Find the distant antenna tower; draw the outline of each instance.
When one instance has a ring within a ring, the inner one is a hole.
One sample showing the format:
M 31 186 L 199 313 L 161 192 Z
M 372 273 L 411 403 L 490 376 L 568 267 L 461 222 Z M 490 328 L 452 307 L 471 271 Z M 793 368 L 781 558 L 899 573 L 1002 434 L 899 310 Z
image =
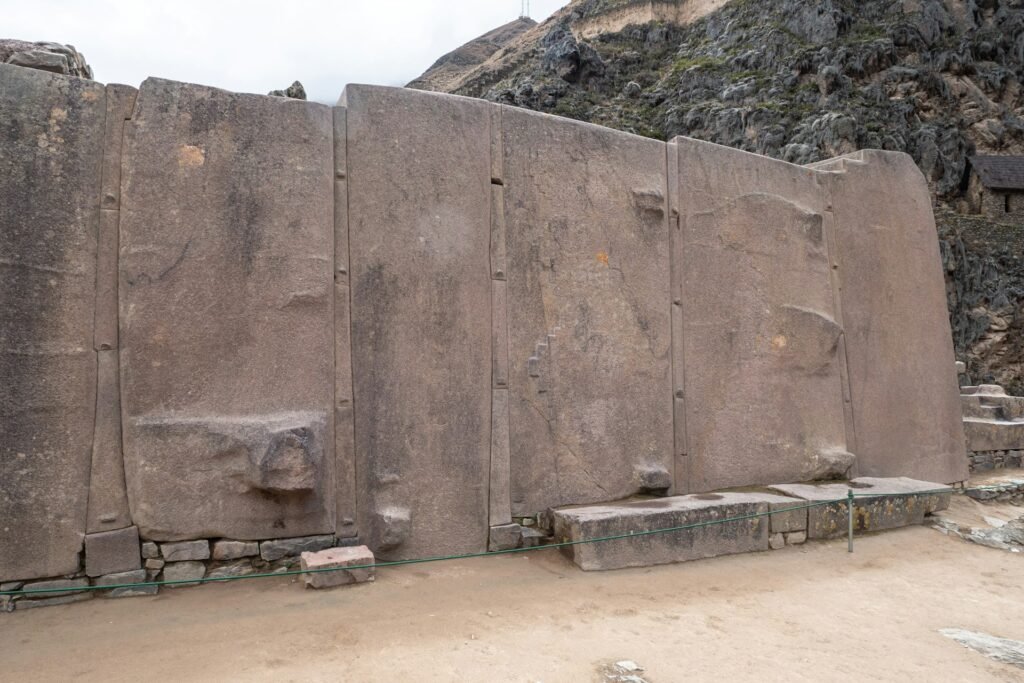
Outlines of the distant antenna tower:
M 529 18 L 530 14 L 530 0 L 521 0 L 521 10 L 520 19 Z

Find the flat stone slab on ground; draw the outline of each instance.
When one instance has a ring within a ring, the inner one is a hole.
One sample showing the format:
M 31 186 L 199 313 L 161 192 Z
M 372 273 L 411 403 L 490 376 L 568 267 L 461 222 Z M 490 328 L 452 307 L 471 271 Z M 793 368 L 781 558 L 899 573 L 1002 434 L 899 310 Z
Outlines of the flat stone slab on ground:
M 354 547 L 337 547 L 315 552 L 304 552 L 301 556 L 301 566 L 303 571 L 336 569 L 338 571 L 322 571 L 302 575 L 307 587 L 317 589 L 370 581 L 374 581 L 374 568 L 365 565 L 374 565 L 374 556 L 367 546 L 358 546 Z M 347 567 L 361 567 L 357 569 L 344 569 Z
M 59 597 L 83 592 L 89 587 L 89 579 L 81 578 L 75 579 L 58 579 L 30 582 L 25 584 L 21 589 L 28 592 L 23 596 L 30 599 Z M 42 592 L 40 591 L 50 591 L 54 592 Z
M 93 582 L 93 586 L 118 586 L 110 590 L 102 592 L 103 596 L 111 598 L 132 597 L 154 595 L 158 593 L 159 586 L 138 585 L 147 582 L 147 573 L 146 568 L 132 571 L 117 573 L 95 578 Z
M 79 593 L 49 598 L 39 599 L 22 599 L 14 603 L 15 609 L 19 611 L 33 608 L 64 605 L 88 600 L 94 597 L 93 593 L 89 592 L 87 593 Z
M 811 502 L 837 501 L 832 504 L 808 508 L 808 539 L 823 539 L 839 537 L 847 534 L 848 518 L 846 498 L 850 489 L 854 490 L 856 500 L 854 505 L 855 531 L 879 531 L 923 523 L 925 515 L 948 508 L 953 489 L 945 485 L 905 478 L 882 478 L 862 477 L 847 483 L 797 484 L 778 485 L 770 487 L 779 493 Z
M 563 552 L 583 570 L 604 570 L 657 565 L 769 549 L 769 516 L 772 506 L 797 507 L 802 501 L 768 493 L 734 493 L 730 492 L 669 497 L 647 500 L 634 500 L 591 506 L 560 508 L 554 511 L 555 542 L 579 541 L 693 525 L 755 515 L 763 516 L 680 530 L 563 547 Z

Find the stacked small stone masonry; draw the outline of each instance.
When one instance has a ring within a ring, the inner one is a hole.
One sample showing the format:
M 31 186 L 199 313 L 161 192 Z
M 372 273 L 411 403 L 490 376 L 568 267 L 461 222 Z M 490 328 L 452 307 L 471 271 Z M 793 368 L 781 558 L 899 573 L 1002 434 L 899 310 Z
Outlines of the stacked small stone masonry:
M 1024 462 L 1024 451 L 1018 450 L 1010 451 L 967 451 L 969 467 L 971 474 L 1003 469 L 1020 468 Z
M 1018 504 L 1024 502 L 1024 479 L 1003 480 L 997 483 L 976 487 L 966 486 L 963 494 L 973 499 L 985 502 L 1007 502 Z
M 115 598 L 151 596 L 160 592 L 159 582 L 173 582 L 172 588 L 201 585 L 202 579 L 223 579 L 254 574 L 277 573 L 299 569 L 300 556 L 340 550 L 359 545 L 359 538 L 343 538 L 327 535 L 261 541 L 244 541 L 228 539 L 204 539 L 158 543 L 150 541 L 139 542 L 136 529 L 132 527 L 133 536 L 126 540 L 124 531 L 90 535 L 86 548 L 94 553 L 85 557 L 85 567 L 98 568 L 99 574 L 91 576 L 86 568 L 71 576 L 25 582 L 15 581 L 0 583 L 0 592 L 62 590 L 18 595 L 0 595 L 0 613 L 46 606 L 71 604 L 97 597 Z M 348 583 L 372 580 L 372 570 L 365 576 L 358 571 L 350 572 Z M 121 550 L 130 544 L 134 553 L 127 560 Z M 367 559 L 353 549 L 358 560 L 349 564 L 365 564 Z M 134 567 L 113 571 L 111 567 Z M 374 562 L 370 553 L 368 563 Z

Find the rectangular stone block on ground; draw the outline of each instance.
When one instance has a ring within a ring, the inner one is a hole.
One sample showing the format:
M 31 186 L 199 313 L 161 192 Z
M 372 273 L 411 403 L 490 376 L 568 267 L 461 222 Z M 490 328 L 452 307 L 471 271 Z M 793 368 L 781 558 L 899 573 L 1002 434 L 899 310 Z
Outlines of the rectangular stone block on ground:
M 88 80 L 56 75 L 10 65 L 0 65 L 0 244 L 0 410 L 0 562 L 0 579 L 25 579 L 77 572 L 86 522 L 95 405 L 96 357 L 93 348 L 96 263 L 105 103 L 105 86 Z
M 509 371 L 510 446 L 512 515 L 531 515 L 554 506 L 622 499 L 643 490 L 643 473 L 653 470 L 671 484 L 674 472 L 671 367 L 670 262 L 665 145 L 661 142 L 575 121 L 508 107 L 502 109 Z
M 564 547 L 563 552 L 583 570 L 602 570 L 650 566 L 769 549 L 769 513 L 773 505 L 796 506 L 800 500 L 766 493 L 722 493 L 690 495 L 556 509 L 554 513 L 555 542 L 579 541 L 709 523 L 738 517 L 761 516 L 698 527 Z
M 347 108 L 352 351 L 358 489 L 360 493 L 359 534 L 380 558 L 395 559 L 486 550 L 488 536 L 488 495 L 491 406 L 490 154 L 490 105 L 479 100 L 400 89 L 355 85 L 347 87 L 340 103 Z
M 315 552 L 304 552 L 301 556 L 301 567 L 303 571 L 320 570 L 314 573 L 303 574 L 306 587 L 318 589 L 365 582 L 374 581 L 374 568 L 370 565 L 374 565 L 374 556 L 367 546 L 357 546 L 353 547 L 337 547 Z M 361 567 L 353 569 L 348 567 Z
M 812 502 L 836 501 L 831 504 L 808 508 L 807 539 L 825 539 L 845 536 L 848 532 L 848 508 L 846 500 L 851 487 L 855 493 L 854 512 L 854 532 L 879 531 L 924 523 L 925 516 L 948 508 L 953 490 L 945 485 L 906 478 L 875 478 L 863 477 L 844 483 L 800 484 L 775 485 L 770 488 L 784 495 Z
M 817 173 L 792 164 L 688 138 L 677 138 L 670 147 L 678 152 L 680 235 L 673 258 L 681 272 L 682 340 L 685 369 L 685 412 L 690 491 L 705 491 L 782 481 L 802 481 L 830 475 L 827 463 L 848 453 L 847 428 L 844 408 L 840 345 L 842 330 L 831 275 L 826 189 Z
M 135 520 L 145 538 L 163 541 L 221 537 L 250 540 L 334 532 L 333 456 L 334 328 L 333 315 L 334 167 L 332 109 L 316 103 L 235 93 L 150 78 L 141 86 L 133 118 L 126 126 L 121 205 L 120 263 L 121 365 L 126 479 Z
M 963 481 L 968 478 L 958 384 L 940 253 L 928 187 L 912 158 L 903 153 L 866 151 L 813 166 L 828 172 L 836 227 L 837 256 L 842 284 L 842 306 L 856 436 L 857 473 L 883 477 L 904 476 L 946 483 Z
M 133 526 L 124 529 L 88 534 L 85 538 L 85 568 L 88 576 L 95 577 L 115 573 L 136 570 L 141 567 L 141 558 L 139 536 L 137 527 Z

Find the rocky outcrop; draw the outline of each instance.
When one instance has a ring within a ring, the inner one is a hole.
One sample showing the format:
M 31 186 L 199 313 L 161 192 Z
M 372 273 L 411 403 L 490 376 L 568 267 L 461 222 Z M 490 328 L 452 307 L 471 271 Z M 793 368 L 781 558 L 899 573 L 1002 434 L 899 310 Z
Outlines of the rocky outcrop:
M 294 81 L 288 88 L 281 90 L 273 90 L 268 93 L 269 96 L 285 97 L 290 99 L 307 100 L 307 94 L 302 83 L 298 81 Z
M 0 39 L 0 62 L 61 74 L 90 79 L 93 79 L 93 72 L 83 56 L 73 46 L 50 42 L 32 42 L 10 39 Z
M 1024 239 L 1020 224 L 998 223 L 982 216 L 969 216 L 941 209 L 936 214 L 947 285 L 947 296 L 957 358 L 966 362 L 965 382 L 972 384 L 1000 384 L 1015 396 L 1024 394 Z

